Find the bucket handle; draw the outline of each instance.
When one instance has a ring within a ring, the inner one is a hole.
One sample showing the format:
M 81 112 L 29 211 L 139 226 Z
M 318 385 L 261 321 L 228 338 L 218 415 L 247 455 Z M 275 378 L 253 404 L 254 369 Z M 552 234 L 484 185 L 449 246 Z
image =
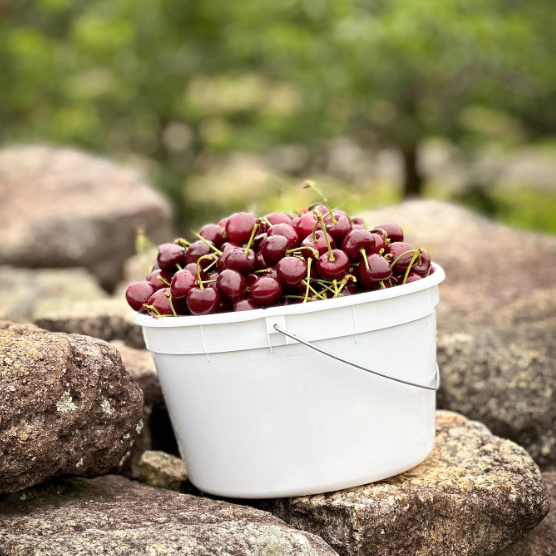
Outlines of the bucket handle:
M 383 378 L 414 387 L 436 392 L 440 386 L 440 374 L 438 364 L 436 367 L 435 386 L 428 386 L 408 381 L 393 377 L 374 371 L 342 358 L 323 349 L 307 341 L 300 338 L 296 335 L 281 328 L 278 324 L 274 324 L 273 327 L 276 331 L 318 352 L 341 362 Z

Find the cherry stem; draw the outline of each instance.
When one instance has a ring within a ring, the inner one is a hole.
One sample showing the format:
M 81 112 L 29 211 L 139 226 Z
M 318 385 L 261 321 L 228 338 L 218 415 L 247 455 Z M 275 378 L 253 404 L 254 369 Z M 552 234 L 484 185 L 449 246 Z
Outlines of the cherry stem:
M 180 264 L 176 263 L 175 266 L 180 270 L 182 270 L 182 268 Z
M 306 290 L 304 299 L 303 303 L 306 303 L 308 299 L 309 294 L 310 280 L 311 268 L 312 260 L 310 257 L 307 262 L 307 273 L 306 286 Z
M 388 235 L 387 231 L 381 228 L 372 228 L 374 229 L 370 230 L 370 233 L 376 232 L 380 232 L 383 236 L 387 238 L 388 236 Z
M 306 300 L 306 297 L 302 296 L 294 295 L 286 295 L 283 297 L 287 298 L 296 299 L 301 299 L 305 300 L 303 301 L 305 304 Z
M 317 250 L 312 247 L 308 246 L 302 246 L 297 248 L 286 250 L 286 254 L 294 253 L 302 250 L 307 249 L 311 250 L 314 257 L 318 257 L 319 254 Z
M 255 235 L 257 230 L 259 226 L 259 224 L 257 221 L 254 226 L 248 243 L 245 250 L 245 254 L 247 257 L 250 248 L 254 240 Z
M 404 277 L 402 284 L 405 284 L 408 276 L 413 265 L 418 256 L 420 256 L 419 250 L 416 251 L 418 252 L 415 252 L 409 264 L 405 274 Z
M 382 289 L 386 289 L 386 286 L 385 286 L 383 281 L 380 281 L 380 284 Z
M 172 285 L 160 275 L 158 275 L 157 278 L 159 280 L 167 286 L 169 287 Z
M 217 264 L 218 260 L 219 259 L 215 257 L 215 260 L 206 267 L 205 267 L 204 271 L 205 273 L 210 270 L 213 266 Z
M 367 258 L 366 251 L 363 247 L 361 250 L 360 248 L 360 253 L 362 254 L 363 258 L 364 261 L 368 272 L 369 270 L 370 272 L 369 264 Z
M 315 295 L 321 299 L 325 299 L 324 297 L 311 286 L 310 283 L 303 279 L 302 284 L 307 286 Z
M 215 252 L 219 255 L 222 255 L 222 251 L 221 251 L 217 248 L 211 243 L 207 240 L 197 233 L 193 232 L 195 236 L 206 244 Z
M 333 285 L 334 287 L 335 293 L 334 297 L 338 297 L 339 293 L 340 293 L 338 288 L 337 281 L 335 278 L 333 281 Z
M 272 224 L 268 219 L 267 217 L 264 217 L 260 220 L 269 226 L 270 228 L 272 225 Z
M 176 317 L 178 316 L 174 308 L 171 296 L 171 294 L 167 293 L 166 296 L 168 298 L 169 304 L 174 316 Z
M 143 306 L 147 309 L 152 311 L 156 313 L 158 315 L 160 315 L 160 313 L 158 309 L 153 305 L 144 304 Z
M 187 247 L 191 245 L 191 243 L 186 240 L 182 238 L 178 238 L 174 240 L 174 243 L 183 247 Z
M 306 188 L 310 188 L 316 191 L 320 197 L 322 201 L 328 209 L 330 215 L 333 223 L 334 225 L 337 222 L 329 205 L 328 201 L 324 196 L 322 192 L 317 188 L 313 180 L 305 180 L 303 184 L 303 188 L 308 189 Z
M 329 260 L 332 262 L 336 261 L 335 260 L 330 243 L 324 220 L 322 216 L 319 211 L 315 211 L 315 213 L 317 217 L 317 221 L 320 221 L 327 246 L 329 254 Z
M 200 265 L 200 261 L 209 259 L 211 260 L 215 257 L 211 254 L 200 256 L 196 263 L 198 281 L 200 289 L 204 291 L 203 281 L 201 280 L 200 269 L 201 269 Z
M 411 253 L 416 254 L 418 254 L 418 250 L 417 249 L 414 249 L 406 251 L 405 252 L 397 256 L 391 263 L 391 267 L 393 268 L 396 263 L 404 256 Z M 411 265 L 413 262 L 412 260 L 412 262 Z

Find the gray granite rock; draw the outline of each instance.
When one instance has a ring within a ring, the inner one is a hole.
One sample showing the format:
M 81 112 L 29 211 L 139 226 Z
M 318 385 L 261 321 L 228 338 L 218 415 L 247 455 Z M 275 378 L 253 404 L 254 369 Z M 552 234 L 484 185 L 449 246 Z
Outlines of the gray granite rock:
M 118 351 L 105 342 L 84 336 L 53 334 L 31 325 L 18 325 L 3 321 L 0 327 L 0 493 L 17 491 L 58 475 L 67 474 L 92 476 L 105 473 L 121 462 L 141 428 L 143 401 L 141 390 L 125 371 Z
M 17 268 L 5 265 L 0 267 L 0 297 L 2 308 L 1 318 L 17 322 L 33 321 L 38 315 L 80 302 L 87 301 L 91 302 L 106 299 L 107 295 L 94 276 L 84 269 L 37 269 Z
M 47 556 L 73 555 L 78 556 L 97 556 L 101 554 L 124 556 L 184 555 L 189 556 L 332 556 L 336 553 L 321 539 L 313 535 L 292 529 L 268 513 L 251 508 L 151 487 L 116 476 L 108 476 L 95 479 L 69 479 L 0 499 L 0 544 L 3 556 L 28 556 L 32 554 Z
M 157 241 L 168 237 L 171 212 L 168 203 L 133 171 L 114 164 L 102 158 L 71 149 L 32 145 L 7 148 L 0 152 L 0 263 L 21 267 L 85 267 L 98 277 L 102 284 L 112 289 L 121 278 L 125 259 L 133 254 L 136 230 L 143 227 L 149 237 Z
M 145 451 L 142 455 L 139 464 L 139 480 L 151 486 L 178 491 L 182 489 L 188 478 L 187 469 L 185 464 L 182 459 L 171 455 L 161 451 Z
M 451 412 L 437 412 L 436 447 L 427 460 L 410 471 L 380 482 L 327 494 L 275 500 L 265 506 L 290 525 L 319 535 L 341 555 L 358 556 L 397 556 L 404 554 L 415 556 L 481 556 L 490 554 L 521 538 L 538 524 L 548 512 L 548 500 L 539 469 L 525 451 L 513 443 L 494 436 L 482 425 Z

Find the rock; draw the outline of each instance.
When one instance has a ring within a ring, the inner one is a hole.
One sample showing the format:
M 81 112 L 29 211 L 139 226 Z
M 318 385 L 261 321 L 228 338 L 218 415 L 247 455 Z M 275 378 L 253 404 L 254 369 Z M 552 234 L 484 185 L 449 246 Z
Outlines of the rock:
M 155 365 L 151 353 L 147 350 L 134 349 L 127 346 L 122 341 L 116 341 L 111 343 L 120 353 L 124 366 L 143 391 L 144 403 L 151 406 L 157 405 L 161 406 L 165 404 Z
M 495 437 L 482 425 L 451 412 L 438 412 L 436 446 L 427 460 L 408 472 L 379 482 L 332 493 L 270 501 L 266 507 L 290 525 L 319 535 L 341 555 L 360 556 L 391 556 L 405 554 L 417 556 L 459 556 L 488 555 L 521 538 L 541 521 L 548 511 L 548 501 L 538 468 L 524 450 L 511 442 Z
M 134 324 L 133 319 L 134 313 L 123 298 L 111 298 L 105 300 L 75 303 L 71 306 L 63 306 L 59 308 L 43 312 L 37 314 L 34 322 L 40 327 L 53 332 L 62 332 L 74 334 L 83 334 L 109 341 L 120 340 L 130 347 L 139 348 L 145 348 L 141 327 Z
M 551 510 L 547 517 L 542 521 L 540 525 L 536 528 L 523 539 L 497 554 L 497 556 L 556 556 L 556 472 L 543 474 L 543 480 L 549 492 Z
M 33 321 L 38 314 L 51 311 L 81 301 L 95 301 L 105 299 L 107 295 L 94 276 L 84 269 L 31 269 L 0 266 L 0 297 L 2 301 L 3 313 L 0 318 L 18 322 Z
M 141 391 L 125 370 L 117 350 L 105 342 L 84 336 L 53 334 L 31 325 L 17 325 L 5 321 L 0 323 L 0 471 L 0 492 L 14 492 L 58 475 L 67 474 L 92 476 L 104 473 L 117 466 L 129 450 L 136 435 L 140 430 L 143 402 Z
M 101 158 L 71 149 L 33 145 L 8 148 L 0 152 L 0 263 L 21 267 L 86 267 L 97 277 L 105 287 L 113 288 L 121 278 L 125 259 L 134 253 L 135 236 L 137 228 L 143 228 L 149 237 L 156 241 L 168 238 L 171 213 L 168 203 L 134 172 Z
M 1 541 L 4 556 L 26 556 L 30 554 L 45 556 L 58 556 L 62 554 L 85 556 L 104 554 L 123 556 L 153 555 L 216 556 L 332 556 L 336 553 L 321 539 L 313 535 L 292 529 L 270 514 L 256 509 L 146 486 L 119 476 L 108 476 L 95 479 L 69 479 L 27 491 L 21 496 L 12 495 L 0 501 Z
M 182 488 L 188 477 L 186 466 L 184 462 L 179 458 L 165 453 L 161 451 L 145 451 L 142 455 L 139 464 L 139 479 L 150 486 L 179 491 Z

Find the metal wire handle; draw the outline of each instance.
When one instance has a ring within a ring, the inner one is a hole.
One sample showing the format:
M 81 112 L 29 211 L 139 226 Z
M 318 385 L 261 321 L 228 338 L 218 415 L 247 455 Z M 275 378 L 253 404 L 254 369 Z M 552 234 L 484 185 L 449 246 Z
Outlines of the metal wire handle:
M 377 376 L 403 384 L 431 391 L 437 391 L 440 386 L 440 374 L 438 364 L 436 367 L 436 378 L 434 386 L 428 386 L 400 379 L 386 375 L 380 373 L 364 367 L 333 354 L 307 341 L 300 338 L 294 334 L 282 329 L 278 324 L 274 324 L 273 327 L 276 331 L 320 353 L 336 360 L 372 374 Z

